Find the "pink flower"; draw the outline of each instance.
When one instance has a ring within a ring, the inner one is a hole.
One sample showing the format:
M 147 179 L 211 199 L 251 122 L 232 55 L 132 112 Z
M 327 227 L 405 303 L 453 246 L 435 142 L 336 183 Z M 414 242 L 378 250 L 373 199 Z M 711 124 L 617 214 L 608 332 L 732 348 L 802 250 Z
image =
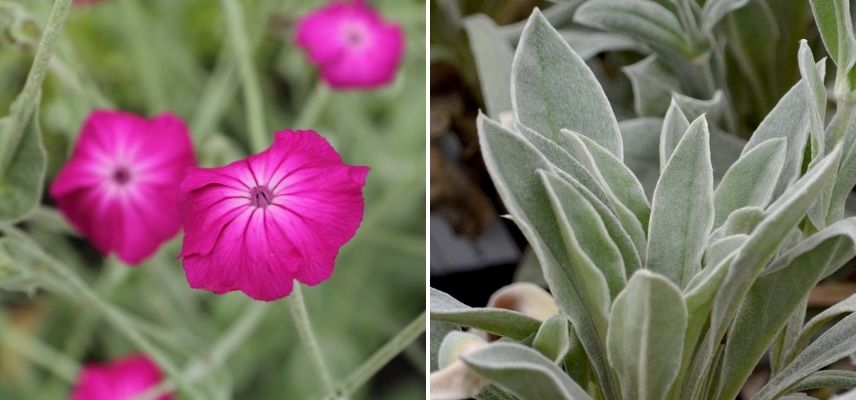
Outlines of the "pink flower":
M 91 113 L 85 122 L 70 159 L 61 169 L 50 187 L 50 194 L 55 200 L 60 210 L 77 230 L 81 232 L 103 255 L 115 251 L 120 259 L 131 264 L 137 264 L 155 252 L 160 244 L 174 236 L 180 228 L 177 200 L 177 190 L 187 168 L 196 165 L 188 130 L 180 118 L 168 113 L 149 120 L 126 112 L 100 110 Z
M 143 393 L 159 384 L 164 379 L 157 365 L 143 355 L 136 354 L 105 364 L 90 364 L 85 366 L 79 376 L 71 396 L 71 400 L 128 400 Z M 172 400 L 173 396 L 169 394 L 158 396 L 156 400 Z
M 343 164 L 341 157 L 324 138 L 313 131 L 286 131 L 276 133 L 273 145 L 267 150 L 223 167 L 190 169 L 180 188 L 180 203 L 185 235 L 180 255 L 190 287 L 212 291 L 219 294 L 239 290 L 256 300 L 271 301 L 287 296 L 292 290 L 294 278 L 307 285 L 318 284 L 331 276 L 339 248 L 353 237 L 363 217 L 364 205 L 362 191 L 369 168 Z
M 296 39 L 297 45 L 305 50 L 311 62 L 320 67 L 321 77 L 331 86 L 339 89 L 360 88 L 364 89 L 377 87 L 389 83 L 394 77 L 403 55 L 404 43 L 404 35 L 402 29 L 396 24 L 384 21 L 380 15 L 362 0 L 355 0 L 351 2 L 335 1 L 304 16 L 298 22 Z

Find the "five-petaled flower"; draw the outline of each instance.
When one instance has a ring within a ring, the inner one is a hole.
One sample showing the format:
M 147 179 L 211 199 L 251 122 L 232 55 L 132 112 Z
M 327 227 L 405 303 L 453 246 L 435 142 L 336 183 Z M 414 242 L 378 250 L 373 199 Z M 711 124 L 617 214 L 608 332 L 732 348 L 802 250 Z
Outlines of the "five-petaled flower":
M 322 79 L 333 88 L 342 89 L 369 89 L 388 84 L 394 77 L 402 58 L 404 47 L 404 35 L 400 26 L 383 20 L 379 14 L 362 0 L 345 1 L 333 0 L 331 3 L 304 16 L 298 21 L 296 36 L 297 45 L 305 50 L 311 62 L 319 67 Z
M 218 294 L 239 290 L 256 300 L 271 301 L 287 296 L 292 290 L 294 280 L 310 285 L 318 284 L 331 276 L 339 248 L 353 237 L 363 217 L 364 205 L 362 191 L 369 167 L 345 165 L 340 156 L 324 138 L 313 131 L 285 131 L 276 133 L 273 145 L 267 150 L 219 168 L 190 168 L 180 188 L 180 204 L 185 233 L 180 255 L 190 287 L 209 290 Z
M 196 164 L 188 130 L 180 118 L 168 113 L 149 120 L 126 112 L 101 110 L 91 113 L 85 122 L 70 159 L 61 169 L 50 187 L 50 194 L 56 202 L 59 209 L 75 227 L 103 254 L 115 252 L 121 260 L 131 264 L 138 264 L 157 250 L 160 244 L 177 234 L 180 228 L 177 200 L 177 189 L 187 168 Z
M 106 364 L 87 364 L 82 370 L 71 395 L 71 400 L 128 400 L 144 393 L 158 385 L 164 379 L 157 365 L 145 356 L 140 354 L 133 354 Z M 156 398 L 156 400 L 173 400 L 173 395 L 165 394 Z

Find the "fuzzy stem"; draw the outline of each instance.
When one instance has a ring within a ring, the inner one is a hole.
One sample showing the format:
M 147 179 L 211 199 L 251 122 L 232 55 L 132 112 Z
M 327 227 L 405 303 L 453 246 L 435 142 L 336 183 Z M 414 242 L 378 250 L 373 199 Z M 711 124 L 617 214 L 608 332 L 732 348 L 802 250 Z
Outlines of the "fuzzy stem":
M 353 393 L 373 376 L 390 361 L 405 349 L 425 331 L 426 324 L 425 317 L 425 312 L 423 311 L 394 337 L 376 352 L 345 379 L 340 386 L 340 392 L 349 395 Z
M 130 341 L 151 358 L 171 376 L 181 379 L 180 372 L 170 357 L 150 340 L 142 331 L 135 320 L 119 308 L 107 302 L 96 293 L 78 276 L 67 266 L 47 253 L 22 232 L 14 228 L 9 227 L 2 230 L 11 237 L 19 239 L 32 253 L 36 258 L 42 261 L 48 273 L 41 274 L 40 278 L 45 288 L 56 293 L 85 303 L 101 312 L 108 321 Z M 185 384 L 185 389 L 192 399 L 204 398 L 195 387 Z
M 195 383 L 223 364 L 247 339 L 258 327 L 267 315 L 270 308 L 267 304 L 252 301 L 244 310 L 240 319 L 232 325 L 228 331 L 213 345 L 213 349 L 206 358 L 197 360 L 189 364 L 182 372 L 182 380 L 186 383 Z M 169 379 L 143 393 L 135 400 L 151 400 L 175 390 L 176 384 L 175 379 Z
M 27 77 L 22 91 L 10 107 L 10 118 L 0 134 L 0 176 L 4 176 L 17 151 L 25 130 L 40 101 L 41 87 L 50 65 L 50 60 L 55 44 L 70 8 L 72 0 L 56 0 L 54 3 L 34 57 L 33 63 Z
M 152 40 L 148 25 L 147 16 L 137 0 L 122 0 L 122 17 L 124 22 L 125 32 L 128 38 L 135 71 L 140 80 L 139 88 L 144 96 L 147 111 L 152 114 L 164 111 L 168 108 L 168 100 L 167 89 L 161 71 L 161 63 L 158 59 L 158 52 L 152 47 L 156 44 Z
M 267 147 L 268 141 L 265 125 L 261 91 L 258 78 L 253 61 L 242 9 L 236 0 L 221 0 L 220 2 L 226 19 L 229 38 L 235 55 L 238 61 L 238 68 L 241 79 L 246 110 L 251 149 L 255 152 L 261 151 Z
M 295 284 L 289 300 L 290 309 L 299 335 L 309 354 L 317 373 L 320 377 L 328 394 L 334 391 L 334 382 L 331 374 L 324 360 L 321 349 L 313 332 L 301 289 L 300 284 Z
M 30 335 L 21 332 L 17 329 L 9 326 L 9 322 L 4 320 L 4 316 L 0 315 L 0 340 L 5 345 L 6 349 L 14 351 L 28 359 L 32 363 L 41 367 L 59 377 L 66 383 L 74 383 L 80 370 L 80 366 L 77 362 Z
M 313 125 L 317 122 L 326 105 L 329 101 L 331 91 L 329 87 L 322 82 L 318 81 L 305 103 L 305 104 L 301 112 L 296 119 L 294 124 L 294 128 L 299 129 L 311 129 Z

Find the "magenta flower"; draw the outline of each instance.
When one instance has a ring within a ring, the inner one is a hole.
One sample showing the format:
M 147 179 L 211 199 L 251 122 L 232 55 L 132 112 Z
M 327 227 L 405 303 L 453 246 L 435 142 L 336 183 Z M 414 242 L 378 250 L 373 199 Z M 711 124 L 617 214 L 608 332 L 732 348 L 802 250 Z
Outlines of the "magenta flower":
M 194 168 L 189 170 L 180 188 L 180 202 L 185 235 L 180 255 L 190 287 L 221 293 L 239 290 L 256 300 L 271 301 L 288 295 L 292 290 L 294 278 L 307 285 L 318 284 L 331 276 L 338 251 L 356 232 L 363 217 L 364 205 L 362 191 L 369 168 L 343 164 L 341 157 L 324 138 L 313 131 L 286 131 L 276 133 L 273 145 L 263 152 L 219 168 Z
M 188 130 L 178 117 L 167 113 L 150 120 L 126 112 L 100 110 L 91 113 L 84 124 L 70 159 L 61 169 L 50 187 L 50 193 L 60 210 L 77 230 L 84 236 L 103 254 L 115 252 L 121 260 L 131 264 L 137 264 L 155 252 L 160 244 L 174 236 L 180 228 L 177 200 L 177 190 L 187 168 L 196 165 Z
M 311 62 L 319 67 L 322 79 L 334 88 L 341 89 L 357 88 L 362 89 L 374 88 L 389 83 L 394 77 L 402 58 L 404 46 L 404 35 L 402 29 L 396 24 L 384 21 L 380 15 L 362 0 L 355 0 L 351 2 L 334 0 L 328 5 L 303 16 L 298 22 L 296 36 L 297 45 L 305 50 Z
M 130 400 L 156 386 L 164 379 L 157 365 L 143 355 L 136 354 L 105 364 L 89 364 L 83 368 L 71 395 L 71 400 Z M 158 396 L 156 400 L 172 400 L 173 396 L 169 394 Z

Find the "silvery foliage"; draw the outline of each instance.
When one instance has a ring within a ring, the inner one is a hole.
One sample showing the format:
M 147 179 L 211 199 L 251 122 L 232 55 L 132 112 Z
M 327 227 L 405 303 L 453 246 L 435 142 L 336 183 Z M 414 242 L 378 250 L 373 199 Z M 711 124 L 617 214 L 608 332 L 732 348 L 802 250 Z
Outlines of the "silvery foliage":
M 489 112 L 477 118 L 481 149 L 490 175 L 511 217 L 533 248 L 560 313 L 543 322 L 513 311 L 467 307 L 441 292 L 432 289 L 432 341 L 463 326 L 486 331 L 503 338 L 460 357 L 474 371 L 491 382 L 479 398 L 562 399 L 733 399 L 764 356 L 769 354 L 771 379 L 753 398 L 769 400 L 816 388 L 848 389 L 856 386 L 856 372 L 823 368 L 856 352 L 856 297 L 851 297 L 805 322 L 807 297 L 812 288 L 856 255 L 856 217 L 845 218 L 845 200 L 856 182 L 856 120 L 853 116 L 856 48 L 847 0 L 815 1 L 811 3 L 824 44 L 838 71 L 834 86 L 835 116 L 825 124 L 827 92 L 824 82 L 825 60 L 816 61 L 804 40 L 799 45 L 800 80 L 778 102 L 741 149 L 722 145 L 725 134 L 712 129 L 707 114 L 674 95 L 662 120 L 618 122 L 597 79 L 573 45 L 536 9 L 529 19 L 513 51 L 490 20 L 478 16 L 467 23 Z M 674 16 L 654 1 L 592 0 L 577 12 L 606 26 L 621 26 L 663 52 L 683 52 L 696 39 L 680 34 L 678 19 L 699 16 L 703 30 L 746 1 L 709 0 L 690 16 Z M 717 146 L 735 152 L 731 161 L 715 155 Z M 649 190 L 640 181 L 641 176 L 654 177 Z M 511 69 L 487 68 L 507 62 Z

